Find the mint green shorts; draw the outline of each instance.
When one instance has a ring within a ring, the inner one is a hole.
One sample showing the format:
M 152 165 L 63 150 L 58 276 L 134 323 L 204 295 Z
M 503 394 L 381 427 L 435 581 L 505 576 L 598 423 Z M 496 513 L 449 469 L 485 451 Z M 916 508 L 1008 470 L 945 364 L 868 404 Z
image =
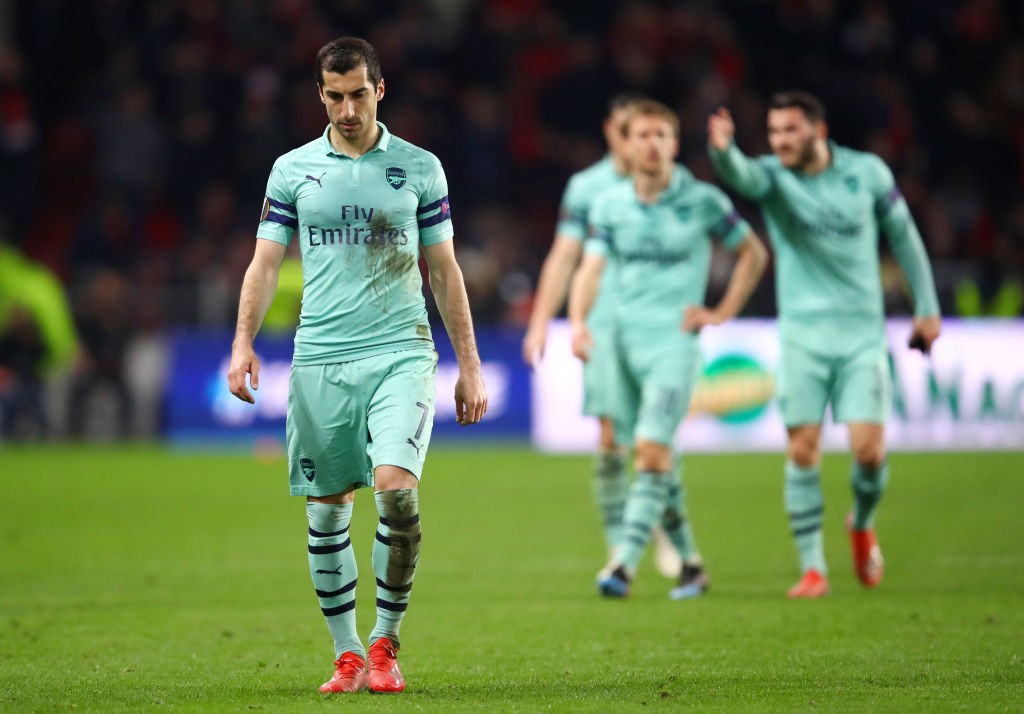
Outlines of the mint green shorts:
M 583 414 L 587 416 L 600 417 L 609 417 L 614 404 L 610 387 L 614 374 L 615 347 L 613 331 L 609 329 L 592 330 L 593 345 L 589 359 L 583 363 Z
M 373 470 L 382 465 L 399 466 L 420 477 L 433 426 L 437 354 L 432 350 L 406 350 L 336 364 L 291 366 L 286 427 L 286 437 L 291 495 L 325 496 L 373 484 Z
M 688 412 L 692 394 L 700 374 L 700 361 L 699 344 L 694 335 L 666 334 L 633 335 L 617 339 L 613 362 L 614 372 L 611 380 L 613 404 L 612 414 L 617 440 L 623 444 L 632 444 L 637 438 L 672 446 L 675 433 Z
M 861 339 L 848 338 L 828 347 L 816 347 L 784 336 L 781 342 L 776 378 L 776 396 L 783 423 L 788 427 L 810 424 L 822 424 L 827 403 L 831 403 L 833 422 L 886 424 L 891 409 L 892 385 L 887 349 L 883 338 L 872 336 Z

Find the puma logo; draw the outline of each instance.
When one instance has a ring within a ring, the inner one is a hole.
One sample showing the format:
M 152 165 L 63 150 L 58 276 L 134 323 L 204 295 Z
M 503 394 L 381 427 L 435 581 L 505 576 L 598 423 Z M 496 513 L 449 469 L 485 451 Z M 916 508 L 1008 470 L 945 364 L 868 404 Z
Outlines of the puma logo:
M 418 459 L 420 456 L 420 451 L 423 445 L 417 445 L 412 438 L 407 438 L 407 443 L 411 445 L 416 451 Z
M 323 177 L 326 173 L 326 171 L 318 178 L 307 174 L 304 179 L 316 182 L 321 189 L 323 188 L 321 181 Z
M 330 570 L 318 569 L 314 572 L 317 574 L 333 574 L 341 576 L 341 571 L 342 567 L 340 564 L 336 569 Z

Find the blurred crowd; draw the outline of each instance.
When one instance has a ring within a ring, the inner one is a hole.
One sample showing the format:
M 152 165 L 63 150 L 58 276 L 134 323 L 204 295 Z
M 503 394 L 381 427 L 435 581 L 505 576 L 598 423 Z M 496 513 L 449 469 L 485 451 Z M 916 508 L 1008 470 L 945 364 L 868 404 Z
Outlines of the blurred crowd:
M 118 372 L 133 338 L 180 326 L 232 326 L 238 291 L 251 251 L 266 180 L 274 158 L 322 133 L 327 119 L 315 93 L 315 51 L 342 33 L 368 37 L 380 52 L 388 92 L 379 113 L 391 131 L 438 154 L 448 174 L 458 252 L 478 322 L 524 325 L 541 262 L 551 242 L 560 194 L 569 175 L 603 155 L 600 124 L 611 94 L 637 89 L 678 109 L 683 121 L 681 159 L 701 178 L 712 179 L 705 151 L 705 117 L 719 105 L 729 105 L 738 123 L 738 142 L 749 154 L 765 153 L 764 102 L 774 90 L 807 89 L 825 100 L 832 136 L 842 144 L 877 152 L 893 167 L 932 257 L 945 315 L 1021 314 L 1024 228 L 1024 5 L 1010 0 L 851 0 L 708 0 L 702 1 L 554 0 L 9 0 L 0 3 L 0 240 L 63 284 L 78 337 L 73 395 Z M 910 307 L 899 271 L 886 256 L 883 273 L 890 310 L 904 313 Z M 0 293 L 0 331 L 10 343 L 28 318 Z M 770 276 L 753 299 L 747 314 L 771 315 L 775 309 Z M 765 235 L 754 208 L 740 201 L 740 208 Z M 115 387 L 112 404 L 122 404 L 122 387 Z M 128 429 L 130 406 L 118 407 Z

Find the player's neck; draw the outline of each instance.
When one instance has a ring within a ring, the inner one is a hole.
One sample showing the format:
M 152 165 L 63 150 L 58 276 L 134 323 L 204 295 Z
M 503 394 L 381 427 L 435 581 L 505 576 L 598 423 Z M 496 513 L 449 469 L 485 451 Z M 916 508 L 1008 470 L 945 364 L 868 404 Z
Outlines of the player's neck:
M 672 170 L 670 166 L 653 173 L 649 173 L 637 170 L 634 175 L 634 186 L 638 198 L 642 203 L 651 204 L 656 203 L 671 181 Z
M 813 158 L 802 167 L 802 172 L 810 176 L 818 175 L 828 169 L 832 162 L 832 157 L 831 150 L 827 141 L 823 140 L 815 143 L 815 148 Z
M 614 171 L 620 176 L 626 176 L 629 172 L 629 167 L 626 159 L 613 153 L 610 155 Z
M 340 153 L 353 158 L 357 158 L 373 149 L 380 138 L 381 130 L 375 120 L 368 131 L 354 141 L 347 140 L 340 134 L 332 124 L 330 128 L 330 141 L 334 149 Z

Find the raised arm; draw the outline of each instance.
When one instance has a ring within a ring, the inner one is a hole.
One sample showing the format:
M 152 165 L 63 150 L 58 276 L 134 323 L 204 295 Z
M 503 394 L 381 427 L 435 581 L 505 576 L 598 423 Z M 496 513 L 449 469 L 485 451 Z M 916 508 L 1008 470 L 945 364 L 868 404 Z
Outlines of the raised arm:
M 448 335 L 455 351 L 459 366 L 459 376 L 456 383 L 454 396 L 457 421 L 463 425 L 478 423 L 487 411 L 487 392 L 482 376 L 481 363 L 476 344 L 468 298 L 461 269 L 456 262 L 452 239 L 423 247 L 423 253 L 427 264 L 429 283 Z
M 726 108 L 722 107 L 708 117 L 708 148 L 712 165 L 717 175 L 730 187 L 748 199 L 757 200 L 764 197 L 771 190 L 771 177 L 762 165 L 746 156 L 735 144 L 735 125 L 730 113 Z
M 243 401 L 255 404 L 255 399 L 246 384 L 246 374 L 250 375 L 251 389 L 258 390 L 260 364 L 254 350 L 253 342 L 273 299 L 277 286 L 279 273 L 286 251 L 285 244 L 265 239 L 257 239 L 253 258 L 245 273 L 241 290 L 236 328 L 228 374 L 228 381 L 230 392 Z

